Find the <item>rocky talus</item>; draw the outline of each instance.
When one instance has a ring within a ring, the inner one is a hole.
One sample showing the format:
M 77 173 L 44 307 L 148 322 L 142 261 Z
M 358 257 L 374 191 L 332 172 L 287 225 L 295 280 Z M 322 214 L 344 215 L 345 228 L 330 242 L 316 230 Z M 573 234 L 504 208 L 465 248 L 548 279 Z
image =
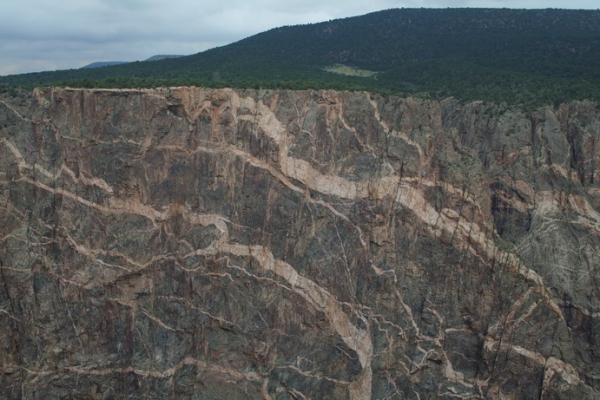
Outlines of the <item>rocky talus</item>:
M 0 99 L 0 397 L 6 399 L 458 399 L 588 399 L 600 397 L 600 114 L 596 103 L 578 102 L 526 112 L 509 106 L 375 96 L 367 93 L 179 88 L 148 90 L 91 90 L 37 88 L 27 100 Z

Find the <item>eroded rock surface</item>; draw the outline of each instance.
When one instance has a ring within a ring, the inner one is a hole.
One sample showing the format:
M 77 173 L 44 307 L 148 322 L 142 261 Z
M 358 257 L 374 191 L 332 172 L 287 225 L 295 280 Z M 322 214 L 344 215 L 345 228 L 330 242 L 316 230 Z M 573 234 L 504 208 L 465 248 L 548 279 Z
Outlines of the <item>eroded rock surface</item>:
M 583 102 L 526 112 L 494 105 L 379 97 L 364 93 L 218 90 L 178 88 L 159 90 L 92 90 L 36 89 L 28 105 L 0 102 L 0 397 L 9 399 L 86 398 L 318 399 L 485 398 L 593 398 L 600 395 L 600 192 L 598 173 L 600 114 L 595 104 Z

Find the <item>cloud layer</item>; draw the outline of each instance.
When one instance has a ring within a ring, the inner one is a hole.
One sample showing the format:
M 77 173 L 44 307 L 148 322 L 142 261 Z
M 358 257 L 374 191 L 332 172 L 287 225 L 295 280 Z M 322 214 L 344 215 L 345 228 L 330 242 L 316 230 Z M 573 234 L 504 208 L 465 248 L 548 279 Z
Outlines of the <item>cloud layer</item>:
M 230 43 L 277 26 L 310 23 L 363 14 L 378 10 L 401 7 L 423 7 L 434 8 L 457 7 L 559 8 L 598 8 L 597 0 L 485 0 L 408 0 L 402 1 L 380 0 L 336 0 L 332 1 L 314 0 L 261 0 L 251 1 L 229 0 L 228 2 L 187 0 L 64 0 L 57 2 L 42 0 L 4 0 L 0 17 L 0 75 L 58 69 L 78 68 L 94 61 L 129 61 L 142 60 L 157 54 L 191 54 Z

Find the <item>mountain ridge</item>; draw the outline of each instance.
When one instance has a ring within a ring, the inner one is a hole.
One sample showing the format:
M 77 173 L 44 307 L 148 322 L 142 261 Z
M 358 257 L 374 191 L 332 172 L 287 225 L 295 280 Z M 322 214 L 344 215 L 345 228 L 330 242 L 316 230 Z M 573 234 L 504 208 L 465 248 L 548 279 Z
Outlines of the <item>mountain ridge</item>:
M 520 104 L 556 104 L 571 100 L 600 100 L 600 10 L 531 10 L 467 8 L 463 9 L 391 9 L 358 16 L 311 24 L 277 27 L 224 46 L 176 59 L 158 61 L 154 64 L 133 63 L 90 71 L 64 71 L 1 77 L 0 85 L 64 85 L 90 87 L 150 87 L 157 86 L 256 87 L 292 89 L 315 88 L 329 88 L 341 90 L 364 90 L 386 94 L 427 93 L 434 96 L 453 96 L 467 100 L 487 100 Z M 339 76 L 325 71 L 336 64 L 376 72 L 376 77 L 354 76 Z
M 91 63 L 79 68 L 80 69 L 98 68 L 102 67 L 119 65 L 134 62 L 132 61 L 103 61 L 99 62 L 95 62 Z M 163 55 L 155 55 L 148 58 L 142 61 L 159 61 L 159 60 L 176 58 L 185 57 L 182 55 L 167 55 L 161 54 Z

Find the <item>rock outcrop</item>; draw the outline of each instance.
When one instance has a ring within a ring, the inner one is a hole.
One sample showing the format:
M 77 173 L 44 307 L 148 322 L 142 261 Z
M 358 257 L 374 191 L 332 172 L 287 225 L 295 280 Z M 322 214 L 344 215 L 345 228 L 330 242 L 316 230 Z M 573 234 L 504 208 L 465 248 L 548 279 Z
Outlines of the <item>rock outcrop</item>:
M 5 399 L 88 398 L 316 399 L 491 398 L 594 398 L 600 396 L 600 189 L 598 182 L 600 113 L 595 103 L 580 102 L 528 112 L 492 104 L 379 97 L 367 93 L 218 90 L 195 88 L 157 90 L 36 89 L 27 105 L 0 101 L 0 395 Z

